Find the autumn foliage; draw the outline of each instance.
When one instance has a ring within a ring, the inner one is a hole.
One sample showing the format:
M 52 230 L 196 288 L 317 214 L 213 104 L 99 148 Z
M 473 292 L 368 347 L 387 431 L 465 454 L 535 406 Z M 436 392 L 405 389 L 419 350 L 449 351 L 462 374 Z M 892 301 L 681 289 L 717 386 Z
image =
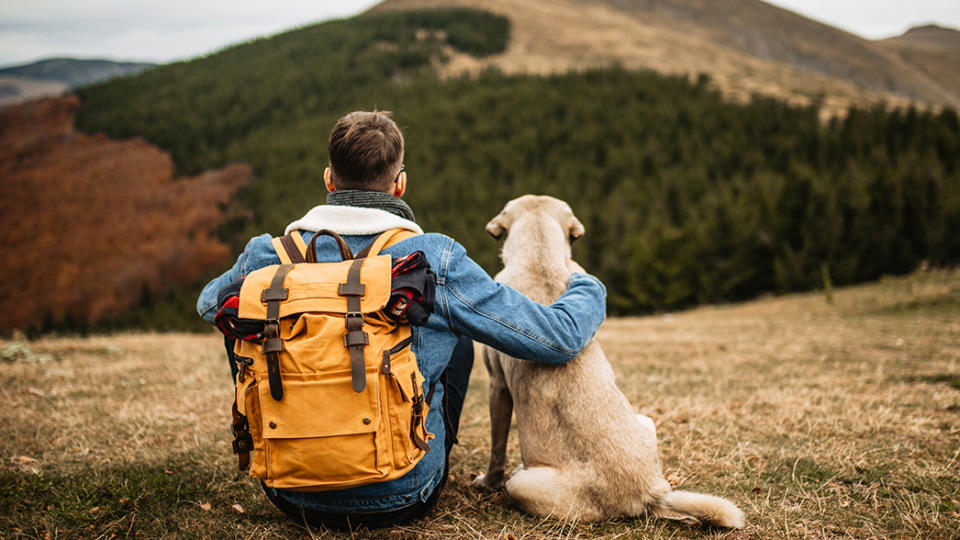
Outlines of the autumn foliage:
M 232 193 L 252 176 L 248 165 L 234 164 L 190 178 L 174 178 L 174 164 L 167 153 L 141 139 L 113 140 L 103 135 L 87 135 L 73 132 L 74 115 L 80 103 L 74 95 L 0 109 L 0 243 L 4 250 L 0 286 L 0 329 L 39 327 L 43 322 L 67 319 L 85 325 L 120 313 L 140 300 L 146 290 L 158 295 L 172 287 L 193 285 L 202 277 L 228 264 L 229 249 L 212 234 L 223 218 L 223 206 Z

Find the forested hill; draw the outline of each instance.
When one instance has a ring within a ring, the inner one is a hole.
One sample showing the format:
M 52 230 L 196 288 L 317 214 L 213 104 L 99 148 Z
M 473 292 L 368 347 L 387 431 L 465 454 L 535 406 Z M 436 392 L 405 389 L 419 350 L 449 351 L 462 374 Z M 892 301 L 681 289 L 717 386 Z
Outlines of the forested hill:
M 159 67 L 137 76 L 82 89 L 78 128 L 121 138 L 142 137 L 171 153 L 181 174 L 191 174 L 236 160 L 251 164 L 258 180 L 242 189 L 232 202 L 234 218 L 220 229 L 236 252 L 249 236 L 263 232 L 279 234 L 287 223 L 325 199 L 320 176 L 326 163 L 326 138 L 336 118 L 353 109 L 391 110 L 406 134 L 409 200 L 424 228 L 454 235 L 490 272 L 497 270 L 497 244 L 484 233 L 484 225 L 507 200 L 525 193 L 548 193 L 568 200 L 588 229 L 574 256 L 608 284 L 611 313 L 640 313 L 820 286 L 822 268 L 828 268 L 835 284 L 873 279 L 885 273 L 906 273 L 925 261 L 941 265 L 956 264 L 960 250 L 960 127 L 955 111 L 851 110 L 844 119 L 821 124 L 816 106 L 798 107 L 760 97 L 747 104 L 726 103 L 705 76 L 693 84 L 685 78 L 614 69 L 548 76 L 504 75 L 492 70 L 471 78 L 440 79 L 435 75 L 444 58 L 461 53 L 477 56 L 497 54 L 510 43 L 509 21 L 485 12 L 441 10 L 383 13 L 324 23 L 235 47 L 198 60 Z M 162 312 L 155 301 L 131 318 L 161 327 L 189 326 L 196 316 L 150 318 Z M 164 302 L 177 302 L 197 291 L 183 290 Z

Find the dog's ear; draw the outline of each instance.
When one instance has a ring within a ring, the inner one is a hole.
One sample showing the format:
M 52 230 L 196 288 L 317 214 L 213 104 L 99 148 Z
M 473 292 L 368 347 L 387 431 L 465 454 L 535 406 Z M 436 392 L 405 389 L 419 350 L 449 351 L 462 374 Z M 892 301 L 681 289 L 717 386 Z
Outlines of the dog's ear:
M 568 234 L 571 244 L 578 239 L 585 233 L 585 229 L 582 223 L 575 217 L 571 215 L 571 221 L 568 230 Z
M 500 240 L 509 228 L 510 222 L 505 211 L 501 211 L 497 216 L 490 220 L 486 226 L 486 231 L 495 239 Z

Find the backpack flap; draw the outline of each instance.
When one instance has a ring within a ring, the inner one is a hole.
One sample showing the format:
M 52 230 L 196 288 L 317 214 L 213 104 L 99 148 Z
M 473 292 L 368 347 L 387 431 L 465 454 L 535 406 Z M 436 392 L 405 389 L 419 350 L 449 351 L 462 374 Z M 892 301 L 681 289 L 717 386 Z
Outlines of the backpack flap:
M 345 330 L 343 343 L 350 354 L 353 373 L 353 388 L 357 393 L 365 389 L 364 364 L 364 349 L 369 342 L 369 334 L 363 331 L 365 315 L 379 312 L 387 305 L 391 293 L 392 257 L 385 255 L 333 263 L 313 263 L 269 266 L 255 271 L 246 277 L 240 291 L 238 316 L 243 319 L 265 321 L 263 348 L 272 396 L 277 402 L 283 399 L 283 388 L 279 355 L 284 349 L 284 341 L 280 336 L 280 321 L 287 317 L 310 313 L 318 313 L 335 315 L 344 314 Z
M 306 312 L 347 313 L 347 298 L 339 294 L 340 283 L 347 283 L 349 269 L 353 261 L 334 263 L 308 264 L 296 264 L 287 274 L 283 284 L 288 290 L 286 299 L 280 304 L 279 317 L 282 318 Z M 388 254 L 365 259 L 362 266 L 360 280 L 364 285 L 364 294 L 361 298 L 360 312 L 367 314 L 377 312 L 386 306 L 391 292 L 391 275 L 392 259 Z M 252 272 L 245 279 L 241 289 L 238 312 L 238 318 L 266 320 L 267 305 L 261 296 L 263 291 L 269 289 L 279 265 L 271 265 Z

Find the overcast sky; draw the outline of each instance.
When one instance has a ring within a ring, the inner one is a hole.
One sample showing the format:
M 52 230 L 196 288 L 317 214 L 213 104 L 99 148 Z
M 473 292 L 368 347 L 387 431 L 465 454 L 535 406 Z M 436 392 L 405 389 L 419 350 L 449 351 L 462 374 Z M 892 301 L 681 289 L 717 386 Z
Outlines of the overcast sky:
M 129 0 L 0 0 L 0 67 L 56 56 L 161 62 L 185 59 L 212 52 L 228 45 L 315 22 L 354 15 L 376 4 L 378 0 L 173 0 L 157 1 Z M 932 22 L 960 29 L 960 0 L 776 0 L 769 2 L 871 39 L 898 35 L 911 26 Z

